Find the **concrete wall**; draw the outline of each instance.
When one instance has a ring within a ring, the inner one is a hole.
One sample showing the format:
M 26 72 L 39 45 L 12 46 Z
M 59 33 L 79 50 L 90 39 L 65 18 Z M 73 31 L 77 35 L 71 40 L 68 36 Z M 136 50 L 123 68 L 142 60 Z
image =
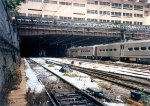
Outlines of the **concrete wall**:
M 10 19 L 7 11 L 7 10 L 5 6 L 5 0 L 0 0 L 0 92 L 2 91 L 3 86 L 5 82 L 4 77 L 4 66 L 9 68 L 13 70 L 18 64 L 19 62 L 19 43 L 17 39 L 17 32 L 15 32 L 11 22 L 11 17 Z M 3 104 L 1 100 L 2 100 L 2 95 L 0 94 L 0 105 Z

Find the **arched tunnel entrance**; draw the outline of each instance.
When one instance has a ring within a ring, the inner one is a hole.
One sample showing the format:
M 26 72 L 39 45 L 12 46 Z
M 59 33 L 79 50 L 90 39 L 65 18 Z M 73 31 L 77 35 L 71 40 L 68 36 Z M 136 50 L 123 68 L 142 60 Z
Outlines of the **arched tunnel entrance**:
M 61 57 L 66 56 L 66 54 L 67 46 L 62 44 L 52 44 L 54 39 L 53 40 L 50 36 L 50 38 L 46 36 L 21 36 L 21 42 L 20 44 L 21 48 L 20 46 L 21 50 L 21 56 L 24 57 L 47 57 L 45 56 L 50 57 Z M 69 48 L 69 43 L 68 46 Z
M 20 37 L 21 41 L 20 43 L 21 55 L 23 57 L 62 57 L 66 56 L 66 52 L 67 48 L 71 47 L 72 46 L 88 46 L 97 44 L 108 43 L 119 41 L 120 39 L 119 37 L 105 36 L 88 36 L 70 35 L 43 35 L 39 36 L 33 35 L 35 36 L 22 36 Z

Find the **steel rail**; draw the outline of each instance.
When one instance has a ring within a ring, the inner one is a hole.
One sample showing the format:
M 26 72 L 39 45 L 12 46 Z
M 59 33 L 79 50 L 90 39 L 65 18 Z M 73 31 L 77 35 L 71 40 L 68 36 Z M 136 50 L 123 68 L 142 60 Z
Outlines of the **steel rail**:
M 83 95 L 88 98 L 92 100 L 96 105 L 101 106 L 109 106 L 104 103 L 100 101 L 94 97 L 90 95 L 84 91 L 78 88 L 71 83 L 61 77 L 50 70 L 39 63 L 30 58 L 30 60 L 31 60 L 36 63 L 40 66 L 44 68 L 46 70 L 50 72 L 62 80 L 67 83 L 71 86 L 77 90 Z
M 147 94 L 150 94 L 150 91 L 148 91 L 144 89 L 139 87 L 133 86 L 135 83 L 135 85 L 138 84 L 138 81 L 134 81 L 121 78 L 121 79 L 116 77 L 116 74 L 115 76 L 112 74 L 99 70 L 84 68 L 68 64 L 59 62 L 57 63 L 56 63 L 57 61 L 53 62 L 51 62 L 56 64 L 60 66 L 62 66 L 66 65 L 70 66 L 71 69 L 83 72 L 84 73 L 88 74 L 94 77 L 95 77 L 108 81 L 122 86 L 128 88 L 141 91 Z M 149 84 L 146 84 L 141 82 L 141 85 L 143 85 L 150 88 Z M 132 81 L 130 82 L 132 83 L 129 82 L 127 83 L 125 83 L 125 81 Z M 119 80 L 121 81 L 116 81 L 116 79 Z M 100 71 L 101 72 L 96 72 L 96 71 Z M 124 81 L 122 81 L 123 79 Z M 128 83 L 129 83 L 130 83 L 129 85 Z

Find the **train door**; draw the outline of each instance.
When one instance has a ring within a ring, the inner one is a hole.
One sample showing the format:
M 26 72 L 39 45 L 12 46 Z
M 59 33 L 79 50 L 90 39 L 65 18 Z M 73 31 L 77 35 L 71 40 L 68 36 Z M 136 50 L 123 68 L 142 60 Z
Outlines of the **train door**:
M 97 55 L 97 47 L 95 46 L 93 46 L 93 50 L 92 59 L 96 59 Z
M 78 47 L 77 52 L 77 57 L 80 58 L 81 52 L 81 51 Z
M 123 57 L 124 55 L 124 45 L 120 45 L 120 56 Z

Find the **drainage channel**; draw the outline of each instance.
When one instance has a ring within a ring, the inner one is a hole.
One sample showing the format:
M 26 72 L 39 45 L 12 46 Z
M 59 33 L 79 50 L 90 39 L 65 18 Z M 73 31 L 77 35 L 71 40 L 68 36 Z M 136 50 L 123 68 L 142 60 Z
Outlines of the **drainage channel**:
M 78 106 L 107 106 L 107 105 L 100 101 L 96 98 L 90 95 L 85 91 L 79 89 L 75 86 L 69 82 L 59 76 L 43 66 L 39 63 L 38 63 L 31 59 L 27 59 L 30 64 L 32 63 L 33 64 L 39 67 L 41 67 L 49 72 L 53 74 L 61 80 L 61 84 L 59 84 L 58 89 L 51 90 L 47 90 L 47 87 L 45 87 L 45 91 L 46 91 L 49 98 L 51 102 L 51 105 L 54 106 L 75 106 L 73 105 Z M 67 87 L 66 88 L 62 87 L 62 85 L 66 85 L 67 83 Z M 38 79 L 42 82 L 40 83 L 43 83 L 41 79 Z M 57 84 L 53 85 L 56 86 L 56 85 Z M 45 86 L 44 83 L 43 85 Z M 69 88 L 68 86 L 69 84 Z

